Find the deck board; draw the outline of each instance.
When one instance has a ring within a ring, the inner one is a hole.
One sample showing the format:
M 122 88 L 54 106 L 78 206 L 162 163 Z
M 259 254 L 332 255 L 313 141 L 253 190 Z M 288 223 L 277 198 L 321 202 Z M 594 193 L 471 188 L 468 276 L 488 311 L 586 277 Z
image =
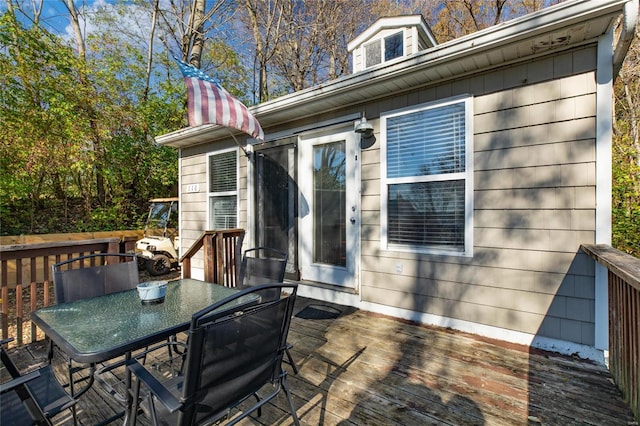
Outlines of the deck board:
M 297 412 L 303 425 L 520 425 L 634 425 L 633 417 L 605 367 L 591 362 L 441 328 L 425 326 L 335 305 L 343 311 L 337 319 L 305 319 L 293 316 L 289 339 L 300 374 L 294 375 L 289 366 L 284 367 L 291 373 L 288 378 Z M 114 414 L 120 406 L 95 386 L 79 402 L 78 416 L 82 424 L 93 424 Z M 286 398 L 282 394 L 264 408 L 261 417 L 252 416 L 241 421 L 240 425 L 292 425 Z M 10 351 L 25 369 L 45 361 L 46 345 L 39 343 Z M 71 425 L 71 417 L 66 413 L 54 419 L 56 425 Z M 322 303 L 298 297 L 295 312 L 310 304 Z M 150 424 L 142 416 L 138 424 Z

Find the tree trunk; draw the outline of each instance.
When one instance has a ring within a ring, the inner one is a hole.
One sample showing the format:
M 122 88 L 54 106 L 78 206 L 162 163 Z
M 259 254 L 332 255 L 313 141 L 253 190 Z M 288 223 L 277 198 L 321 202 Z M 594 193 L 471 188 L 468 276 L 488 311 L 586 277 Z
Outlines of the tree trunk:
M 206 0 L 195 0 L 193 11 L 193 18 L 191 21 L 194 26 L 188 30 L 191 32 L 190 37 L 193 41 L 189 57 L 189 63 L 195 67 L 200 68 L 205 39 L 204 34 L 204 26 L 205 16 Z

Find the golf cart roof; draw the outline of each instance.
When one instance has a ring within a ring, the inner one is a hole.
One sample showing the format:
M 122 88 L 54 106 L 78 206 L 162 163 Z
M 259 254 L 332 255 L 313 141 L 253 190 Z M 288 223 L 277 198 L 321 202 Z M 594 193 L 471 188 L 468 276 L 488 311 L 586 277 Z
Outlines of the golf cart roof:
M 173 197 L 169 198 L 158 198 L 152 199 L 151 198 L 150 203 L 154 203 L 169 202 L 179 201 L 179 198 L 177 197 Z

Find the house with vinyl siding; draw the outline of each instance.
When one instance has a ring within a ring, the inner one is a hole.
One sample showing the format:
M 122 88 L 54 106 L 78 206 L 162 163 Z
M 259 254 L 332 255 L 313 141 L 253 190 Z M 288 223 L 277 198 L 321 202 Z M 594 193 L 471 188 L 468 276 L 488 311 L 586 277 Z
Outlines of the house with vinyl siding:
M 354 73 L 250 108 L 265 130 L 265 142 L 217 125 L 190 127 L 157 137 L 158 144 L 179 148 L 181 248 L 185 252 L 204 230 L 241 227 L 247 231 L 243 248 L 268 245 L 288 252 L 287 279 L 300 282 L 299 294 L 380 313 L 599 360 L 607 346 L 607 302 L 606 273 L 579 249 L 582 243 L 610 243 L 612 111 L 612 84 L 628 47 L 623 37 L 636 26 L 637 2 L 618 0 L 571 1 L 439 45 L 420 15 L 380 19 L 349 44 Z M 203 259 L 192 259 L 193 277 L 202 272 Z M 623 36 L 613 34 L 618 24 Z

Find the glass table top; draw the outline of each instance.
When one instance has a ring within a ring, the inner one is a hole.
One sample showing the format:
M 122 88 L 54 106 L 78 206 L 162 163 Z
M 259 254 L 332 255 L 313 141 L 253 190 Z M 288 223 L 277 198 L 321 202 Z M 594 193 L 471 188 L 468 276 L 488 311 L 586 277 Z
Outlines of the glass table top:
M 31 313 L 33 321 L 74 359 L 86 362 L 98 362 L 161 340 L 177 332 L 188 330 L 193 314 L 238 292 L 238 290 L 191 279 L 169 281 L 164 302 L 156 304 L 142 304 L 136 289 L 43 308 Z

